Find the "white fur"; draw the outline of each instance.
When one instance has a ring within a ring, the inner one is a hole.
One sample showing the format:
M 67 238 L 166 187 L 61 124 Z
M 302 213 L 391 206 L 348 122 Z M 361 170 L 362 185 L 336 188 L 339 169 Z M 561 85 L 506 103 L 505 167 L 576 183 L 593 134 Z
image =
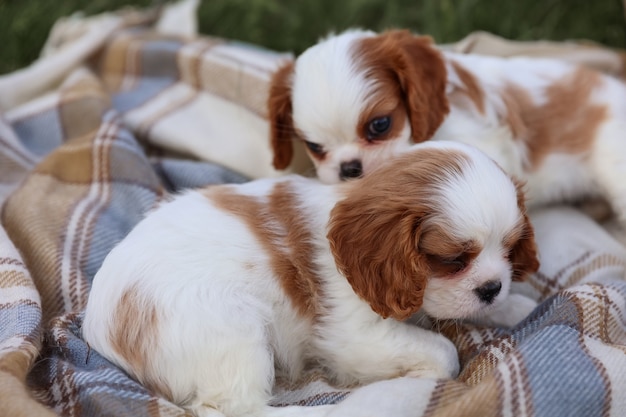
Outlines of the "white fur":
M 604 196 L 613 207 L 620 219 L 626 223 L 626 87 L 621 81 L 600 74 L 601 84 L 594 89 L 589 100 L 608 108 L 609 115 L 597 131 L 590 149 L 583 153 L 561 152 L 550 155 L 537 167 L 529 167 L 527 150 L 523 141 L 513 137 L 510 127 L 502 121 L 503 103 L 500 93 L 506 84 L 513 83 L 524 90 L 537 106 L 546 102 L 545 90 L 550 84 L 563 79 L 574 72 L 577 67 L 559 60 L 527 58 L 502 58 L 441 51 L 446 67 L 448 80 L 447 93 L 451 93 L 461 80 L 451 64 L 452 60 L 459 63 L 476 78 L 485 94 L 485 114 L 470 110 L 465 106 L 451 105 L 450 112 L 431 139 L 438 140 L 453 140 L 476 146 L 498 162 L 509 174 L 527 182 L 528 205 L 535 206 L 558 201 L 568 201 L 590 196 Z M 356 159 L 362 161 L 364 176 L 390 154 L 410 145 L 410 130 L 405 130 L 396 138 L 365 145 L 355 139 L 355 128 L 372 89 L 371 81 L 365 79 L 362 66 L 356 64 L 354 52 L 357 41 L 377 35 L 369 31 L 352 30 L 323 40 L 307 50 L 296 60 L 292 90 L 294 127 L 303 131 L 306 140 L 322 145 L 328 154 L 323 160 L 314 160 L 319 178 L 330 183 L 341 181 L 340 163 Z
M 516 198 L 516 189 L 509 182 L 492 182 L 488 184 L 481 179 L 488 177 L 496 178 L 501 175 L 501 169 L 484 155 L 476 155 L 475 162 L 483 165 L 479 171 L 468 171 L 465 176 L 447 184 L 440 190 L 442 202 L 449 211 L 447 228 L 452 231 L 457 239 L 462 242 L 472 240 L 483 248 L 474 261 L 455 279 L 431 279 L 424 300 L 422 308 L 427 314 L 438 319 L 472 318 L 482 324 L 503 325 L 509 327 L 518 323 L 532 311 L 537 303 L 527 298 L 521 299 L 510 295 L 511 279 L 511 266 L 505 256 L 502 245 L 507 233 L 519 222 L 520 214 Z M 493 302 L 487 306 L 471 294 L 473 290 L 490 281 L 501 282 L 502 288 Z M 501 310 L 512 310 L 508 316 L 502 316 Z M 480 227 L 467 227 L 470 223 Z M 497 203 L 494 197 L 501 198 Z
M 498 95 L 505 83 L 512 82 L 526 91 L 537 105 L 545 103 L 544 90 L 552 83 L 570 75 L 577 67 L 559 60 L 524 58 L 513 58 L 505 59 L 476 55 L 468 55 L 445 52 L 443 57 L 448 60 L 452 59 L 469 69 L 479 81 L 486 94 L 487 107 L 485 116 L 479 116 L 475 113 L 452 105 L 449 114 L 435 134 L 432 140 L 456 140 L 475 146 L 484 151 L 512 175 L 527 182 L 527 200 L 531 207 L 553 202 L 578 200 L 582 197 L 604 195 L 611 203 L 617 203 L 615 208 L 620 216 L 626 215 L 626 204 L 619 204 L 618 197 L 626 187 L 617 185 L 623 183 L 622 179 L 626 173 L 626 166 L 621 162 L 626 151 L 626 142 L 623 138 L 626 127 L 626 88 L 622 83 L 607 76 L 603 77 L 602 84 L 594 90 L 591 99 L 595 103 L 608 106 L 611 113 L 597 133 L 588 157 L 587 153 L 552 153 L 538 166 L 532 169 L 527 166 L 527 157 L 523 141 L 515 140 L 508 126 L 501 122 L 498 107 L 503 106 Z M 607 147 L 613 156 L 602 154 Z
M 331 150 L 322 164 L 313 159 L 319 179 L 327 183 L 335 183 L 339 181 L 338 171 L 341 163 L 360 159 L 369 169 L 373 169 L 385 158 L 378 158 L 377 155 L 388 155 L 396 152 L 410 144 L 410 128 L 407 121 L 401 135 L 404 140 L 386 142 L 367 149 L 360 145 L 356 128 L 362 104 L 368 102 L 368 91 L 373 85 L 365 79 L 364 74 L 358 72 L 348 51 L 353 42 L 366 36 L 375 36 L 375 32 L 366 32 L 356 30 L 344 32 L 341 36 L 332 36 L 326 39 L 324 49 L 310 48 L 299 57 L 295 64 L 292 90 L 293 114 L 294 123 L 305 137 L 315 138 L 314 142 L 324 144 L 325 149 Z M 310 94 L 313 88 L 316 94 Z M 339 88 L 343 93 L 337 94 Z
M 255 196 L 263 204 L 277 183 L 288 182 L 296 191 L 295 199 L 299 208 L 297 222 L 306 226 L 313 236 L 313 250 L 309 255 L 317 267 L 324 295 L 322 313 L 317 321 L 301 316 L 275 275 L 268 253 L 255 234 L 238 215 L 218 207 L 210 197 L 198 191 L 189 191 L 162 205 L 147 215 L 107 257 L 94 279 L 84 318 L 83 337 L 93 348 L 135 377 L 140 373 L 152 380 L 161 380 L 172 394 L 172 400 L 200 416 L 324 415 L 333 406 L 273 408 L 268 406 L 276 370 L 297 379 L 306 361 L 313 359 L 324 365 L 339 382 L 366 383 L 402 375 L 435 378 L 455 377 L 460 367 L 454 345 L 443 336 L 425 329 L 376 314 L 367 302 L 357 296 L 348 282 L 338 271 L 326 235 L 331 210 L 350 187 L 359 187 L 360 180 L 332 186 L 296 176 L 282 178 L 259 180 L 236 186 L 223 186 L 239 195 Z M 434 316 L 476 316 L 491 308 L 476 301 L 472 290 L 487 280 L 499 279 L 507 289 L 511 280 L 511 266 L 506 263 L 501 246 L 503 234 L 518 223 L 521 213 L 517 205 L 515 185 L 489 158 L 473 148 L 453 143 L 432 142 L 411 147 L 417 164 L 420 160 L 420 150 L 434 147 L 462 151 L 470 158 L 461 175 L 450 175 L 440 190 L 433 190 L 432 199 L 442 212 L 439 220 L 455 230 L 459 239 L 471 238 L 480 241 L 486 249 L 469 273 L 454 277 L 433 277 L 427 284 L 425 309 Z M 129 359 L 130 352 L 115 350 L 113 335 L 128 324 L 114 321 L 124 293 L 135 287 L 144 302 L 138 307 L 145 309 L 156 308 L 156 339 L 145 357 L 145 369 L 134 369 Z M 282 241 L 279 246 L 288 258 L 294 249 Z M 266 232 L 280 230 L 284 225 L 268 222 Z M 505 289 L 493 304 L 501 304 L 506 298 Z M 379 181 L 394 181 L 393 176 Z

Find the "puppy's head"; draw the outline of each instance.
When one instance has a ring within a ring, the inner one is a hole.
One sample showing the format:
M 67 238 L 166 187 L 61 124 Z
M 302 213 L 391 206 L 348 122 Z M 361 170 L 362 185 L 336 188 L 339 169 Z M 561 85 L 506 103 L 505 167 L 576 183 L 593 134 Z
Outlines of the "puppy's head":
M 449 109 L 445 94 L 446 78 L 445 65 L 439 52 L 433 48 L 431 38 L 415 36 L 408 32 L 395 30 L 377 35 L 373 32 L 351 31 L 327 38 L 304 52 L 294 63 L 288 63 L 276 72 L 272 80 L 268 104 L 275 169 L 284 169 L 289 165 L 293 153 L 292 142 L 293 138 L 303 141 L 322 181 L 332 184 L 348 178 L 359 177 L 372 169 L 391 154 L 410 146 L 410 142 L 419 142 L 429 139 L 442 122 Z
M 337 266 L 359 296 L 370 304 L 373 310 L 382 316 L 405 320 L 421 308 L 435 318 L 464 318 L 480 315 L 507 298 L 511 281 L 520 280 L 538 268 L 533 230 L 526 215 L 522 189 L 490 159 L 474 148 L 451 142 L 428 142 L 414 147 L 389 161 L 359 181 L 346 183 L 346 197 L 337 204 L 331 214 L 328 237 Z

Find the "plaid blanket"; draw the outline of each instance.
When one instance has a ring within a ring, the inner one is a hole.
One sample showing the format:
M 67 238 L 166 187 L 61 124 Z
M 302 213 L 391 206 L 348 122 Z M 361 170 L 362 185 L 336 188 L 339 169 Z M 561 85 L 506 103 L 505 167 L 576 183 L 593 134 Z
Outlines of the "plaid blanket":
M 92 350 L 81 338 L 81 316 L 93 277 L 106 254 L 163 196 L 181 189 L 215 183 L 242 182 L 254 177 L 281 175 L 271 170 L 264 105 L 270 73 L 287 56 L 219 39 L 174 36 L 139 25 L 109 24 L 111 35 L 62 78 L 61 85 L 12 103 L 5 101 L 0 119 L 0 409 L 6 416 L 184 416 L 184 410 L 156 396 Z M 596 222 L 573 208 L 554 207 L 532 213 L 542 262 L 541 271 L 516 289 L 542 302 L 532 315 L 514 329 L 487 328 L 458 323 L 442 328 L 458 347 L 463 372 L 454 380 L 395 379 L 357 388 L 335 387 L 326 380 L 321 370 L 313 369 L 295 385 L 276 384 L 273 404 L 337 404 L 329 415 L 422 416 L 622 416 L 626 414 L 626 249 Z M 306 173 L 306 164 L 293 168 Z M 0 90 L 9 84 L 0 79 Z

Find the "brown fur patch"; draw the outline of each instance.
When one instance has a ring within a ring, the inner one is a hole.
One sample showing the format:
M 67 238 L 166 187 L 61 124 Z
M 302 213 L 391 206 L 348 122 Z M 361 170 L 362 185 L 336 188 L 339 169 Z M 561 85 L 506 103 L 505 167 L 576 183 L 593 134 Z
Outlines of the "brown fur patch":
M 485 114 L 485 93 L 476 77 L 456 61 L 452 60 L 451 65 L 458 76 L 464 87 L 460 90 L 473 104 L 481 114 Z
M 312 234 L 303 220 L 302 215 L 296 204 L 297 198 L 287 181 L 276 184 L 266 203 L 256 197 L 238 194 L 230 187 L 211 187 L 203 193 L 221 209 L 239 217 L 249 228 L 269 256 L 271 266 L 281 286 L 301 316 L 315 319 L 320 313 L 322 286 L 313 261 L 315 249 L 312 242 Z
M 339 202 L 332 211 L 328 236 L 333 254 L 340 270 L 346 277 L 356 294 L 369 303 L 372 309 L 381 316 L 403 320 L 418 311 L 421 306 L 427 280 L 433 272 L 426 255 L 419 249 L 423 235 L 428 229 L 428 220 L 446 209 L 435 202 L 432 192 L 435 186 L 451 176 L 461 174 L 466 155 L 460 152 L 453 152 L 435 149 L 422 149 L 417 156 L 415 152 L 400 156 L 359 181 L 359 187 L 350 188 L 345 199 Z M 385 182 L 384 178 L 394 178 Z
M 359 40 L 354 52 L 355 62 L 361 65 L 366 78 L 371 78 L 380 81 L 382 85 L 387 85 L 391 82 L 395 84 L 396 88 L 388 90 L 403 101 L 411 126 L 413 141 L 420 142 L 430 139 L 449 111 L 448 103 L 445 92 L 446 82 L 446 71 L 442 56 L 432 45 L 432 38 L 416 36 L 405 30 L 391 30 L 376 36 Z
M 152 302 L 143 293 L 136 284 L 125 291 L 119 301 L 111 322 L 116 324 L 111 331 L 111 344 L 114 350 L 125 359 L 136 378 L 145 386 L 171 400 L 172 396 L 166 381 L 160 381 L 152 377 L 149 371 L 153 359 L 151 354 L 158 344 L 159 330 L 159 314 L 156 304 Z
M 602 81 L 598 73 L 580 67 L 568 76 L 553 83 L 545 91 L 546 101 L 542 104 L 535 104 L 531 96 L 522 88 L 513 84 L 507 85 L 502 94 L 506 109 L 505 121 L 510 127 L 514 136 L 527 144 L 529 155 L 530 168 L 540 165 L 546 156 L 554 152 L 575 153 L 583 153 L 591 148 L 598 128 L 608 115 L 607 106 L 593 104 L 590 99 L 592 92 Z
M 513 281 L 522 281 L 529 275 L 536 272 L 539 268 L 540 264 L 538 257 L 536 244 L 534 236 L 534 230 L 526 211 L 525 202 L 525 197 L 522 184 L 516 181 L 517 195 L 517 200 L 518 206 L 522 215 L 522 221 L 515 230 L 511 231 L 509 235 L 505 237 L 503 244 L 505 248 L 509 248 L 509 258 L 513 271 Z
M 511 130 L 513 137 L 520 140 L 525 140 L 529 137 L 527 122 L 523 119 L 528 110 L 534 107 L 532 99 L 528 93 L 523 89 L 514 85 L 510 84 L 505 87 L 502 97 L 502 99 L 505 106 L 505 113 L 503 122 L 507 124 Z M 527 109 L 523 111 L 522 109 Z
M 270 126 L 270 144 L 274 153 L 273 164 L 275 168 L 280 170 L 285 169 L 289 166 L 293 158 L 294 152 L 293 143 L 295 132 L 292 117 L 291 85 L 293 73 L 294 63 L 289 62 L 277 70 L 273 75 L 270 83 L 270 87 L 267 105 L 268 105 L 268 115 Z

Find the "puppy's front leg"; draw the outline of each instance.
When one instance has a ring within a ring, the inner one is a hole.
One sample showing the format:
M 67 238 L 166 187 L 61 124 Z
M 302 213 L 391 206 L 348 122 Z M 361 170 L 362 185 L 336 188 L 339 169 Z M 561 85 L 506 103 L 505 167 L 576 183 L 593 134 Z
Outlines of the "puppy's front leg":
M 402 376 L 433 378 L 454 378 L 459 372 L 458 352 L 452 342 L 440 334 L 406 323 L 378 317 L 375 321 L 337 328 L 337 333 L 323 340 L 324 348 L 332 362 L 331 368 L 336 371 L 338 379 L 347 382 L 355 379 L 362 383 Z

